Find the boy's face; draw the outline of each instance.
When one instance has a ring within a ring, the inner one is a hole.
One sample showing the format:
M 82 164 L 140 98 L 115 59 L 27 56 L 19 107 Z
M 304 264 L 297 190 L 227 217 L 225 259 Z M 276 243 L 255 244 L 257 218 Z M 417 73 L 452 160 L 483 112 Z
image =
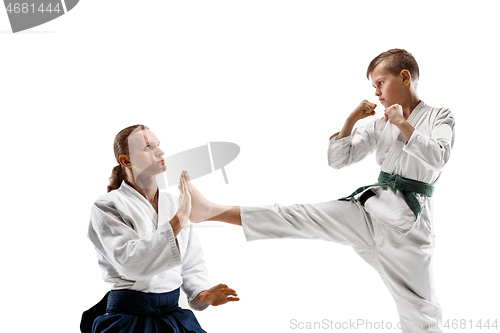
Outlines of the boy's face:
M 381 61 L 373 70 L 370 77 L 371 77 L 372 84 L 375 89 L 375 94 L 379 99 L 380 103 L 386 108 L 392 105 L 397 103 L 402 105 L 405 98 L 405 88 L 403 80 L 403 76 L 396 76 L 392 74 L 385 69 L 385 63 Z

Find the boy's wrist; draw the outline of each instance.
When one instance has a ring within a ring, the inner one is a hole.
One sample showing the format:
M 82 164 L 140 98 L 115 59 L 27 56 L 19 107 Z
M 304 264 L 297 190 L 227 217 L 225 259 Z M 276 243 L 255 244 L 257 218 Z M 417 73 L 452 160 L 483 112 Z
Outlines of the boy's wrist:
M 395 121 L 394 124 L 401 132 L 408 142 L 410 139 L 415 129 L 414 128 L 406 119 L 402 118 Z
M 354 125 L 359 119 L 360 121 L 359 117 L 353 116 L 352 114 L 347 117 L 346 122 Z
M 398 119 L 394 122 L 394 126 L 395 124 L 399 129 L 402 126 L 406 125 L 407 121 L 404 117 L 402 117 Z

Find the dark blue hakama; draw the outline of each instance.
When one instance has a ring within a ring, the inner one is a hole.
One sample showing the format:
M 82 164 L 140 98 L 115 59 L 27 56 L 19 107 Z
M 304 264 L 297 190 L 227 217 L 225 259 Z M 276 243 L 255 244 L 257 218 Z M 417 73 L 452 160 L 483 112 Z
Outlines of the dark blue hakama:
M 206 333 L 199 324 L 193 312 L 178 306 L 178 302 L 180 293 L 180 288 L 171 292 L 161 293 L 147 293 L 131 290 L 114 290 L 110 292 L 107 301 L 106 313 L 96 318 L 93 322 L 92 333 L 185 333 L 189 332 L 202 333 Z

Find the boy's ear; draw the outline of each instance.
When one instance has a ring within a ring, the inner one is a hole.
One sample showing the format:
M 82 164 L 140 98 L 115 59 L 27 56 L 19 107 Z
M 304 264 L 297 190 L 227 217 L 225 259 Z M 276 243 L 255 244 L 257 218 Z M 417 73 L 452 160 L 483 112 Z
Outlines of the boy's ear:
M 403 85 L 406 86 L 408 86 L 410 84 L 411 80 L 411 75 L 409 71 L 405 69 L 404 69 L 400 72 L 400 76 L 403 81 Z

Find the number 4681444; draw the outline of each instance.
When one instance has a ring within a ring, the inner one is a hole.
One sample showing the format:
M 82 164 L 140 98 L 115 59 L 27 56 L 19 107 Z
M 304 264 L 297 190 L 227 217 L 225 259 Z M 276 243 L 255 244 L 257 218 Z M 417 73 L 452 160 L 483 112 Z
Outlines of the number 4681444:
M 463 319 L 458 320 L 457 318 L 453 320 L 446 320 L 443 326 L 449 329 L 493 329 L 495 330 L 499 327 L 496 319 L 491 321 L 491 323 L 489 319 L 485 321 L 480 320 L 480 319 L 476 321 Z
M 43 3 L 41 3 L 37 8 L 34 3 L 9 3 L 6 9 L 8 13 L 25 13 L 23 14 L 29 13 L 33 13 L 37 12 L 41 13 L 48 12 L 50 13 L 55 12 L 60 13 L 61 9 L 58 2 L 54 7 L 52 7 L 52 3 L 48 3 L 45 7 Z

